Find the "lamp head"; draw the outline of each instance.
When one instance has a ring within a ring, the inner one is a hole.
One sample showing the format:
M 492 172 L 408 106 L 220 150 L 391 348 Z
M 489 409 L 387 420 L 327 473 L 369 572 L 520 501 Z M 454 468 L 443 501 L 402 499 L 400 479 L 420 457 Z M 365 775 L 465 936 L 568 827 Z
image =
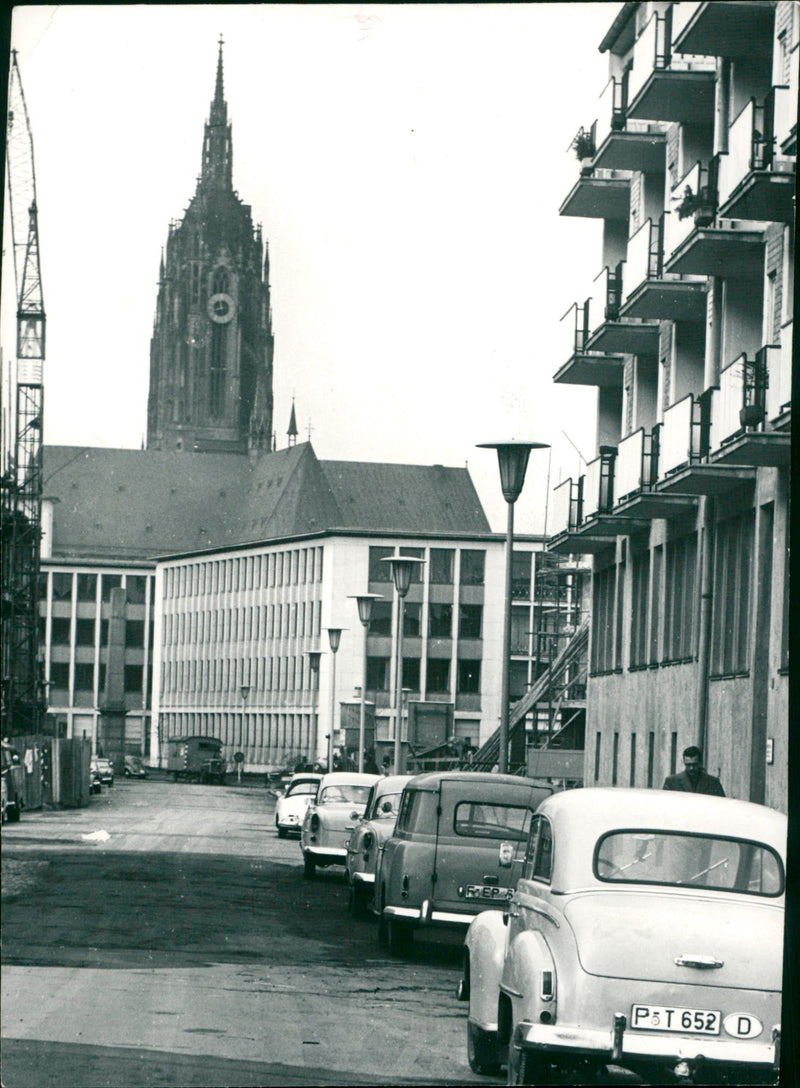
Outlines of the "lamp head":
M 328 633 L 331 652 L 335 654 L 339 648 L 342 633 L 343 629 L 332 627 L 325 628 Z
M 399 555 L 385 558 L 380 561 L 391 564 L 392 575 L 396 591 L 401 598 L 406 596 L 409 589 L 413 570 L 424 563 L 424 560 L 415 557 Z
M 320 667 L 321 651 L 315 650 L 313 651 L 306 651 L 304 655 L 308 657 L 310 667 L 313 673 L 318 673 Z
M 366 627 L 369 623 L 371 619 L 373 601 L 378 600 L 384 600 L 383 595 L 367 593 L 358 595 L 350 595 L 351 599 L 355 599 L 357 603 L 360 622 Z
M 505 500 L 509 503 L 515 503 L 523 487 L 530 452 L 534 449 L 548 448 L 548 444 L 534 442 L 510 441 L 478 444 L 478 448 L 491 448 L 497 451 L 502 490 Z

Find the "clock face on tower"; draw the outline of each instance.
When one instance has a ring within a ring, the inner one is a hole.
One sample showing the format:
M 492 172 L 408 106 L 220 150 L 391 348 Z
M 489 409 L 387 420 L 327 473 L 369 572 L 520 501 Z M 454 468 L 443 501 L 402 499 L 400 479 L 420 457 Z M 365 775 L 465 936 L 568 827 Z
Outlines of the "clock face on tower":
M 233 298 L 229 295 L 225 293 L 216 293 L 209 297 L 207 304 L 207 312 L 212 321 L 220 324 L 229 322 L 234 315 L 235 304 Z

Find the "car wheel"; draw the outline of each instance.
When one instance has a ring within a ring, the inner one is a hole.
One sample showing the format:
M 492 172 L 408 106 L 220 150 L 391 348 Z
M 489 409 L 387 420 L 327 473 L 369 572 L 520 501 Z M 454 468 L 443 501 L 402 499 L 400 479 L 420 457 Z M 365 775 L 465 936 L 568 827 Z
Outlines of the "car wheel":
M 131 777 L 131 773 L 129 769 L 127 768 L 126 767 L 123 773 L 125 778 L 129 778 Z
M 467 1051 L 469 1066 L 474 1073 L 481 1075 L 496 1076 L 502 1067 L 501 1049 L 494 1032 L 488 1032 L 468 1020 L 467 1029 Z
M 304 853 L 304 877 L 308 879 L 312 879 L 315 877 L 316 869 L 316 859 L 309 853 Z
M 285 839 L 288 834 L 288 830 L 283 827 L 277 826 L 277 834 L 278 838 Z
M 508 1050 L 507 1081 L 508 1085 L 521 1085 L 544 1086 L 552 1083 L 552 1072 L 549 1064 L 542 1055 L 530 1049 L 519 1048 L 515 1046 L 512 1039 Z
M 369 917 L 368 900 L 368 889 L 363 883 L 351 883 L 349 900 L 350 912 L 353 918 L 359 920 L 365 920 Z
M 18 801 L 16 803 L 7 806 L 6 813 L 6 820 L 10 823 L 15 823 L 20 821 L 21 815 L 21 807 Z
M 388 945 L 390 953 L 394 956 L 403 957 L 409 955 L 413 947 L 413 927 L 408 921 L 390 916 L 387 920 L 388 930 Z

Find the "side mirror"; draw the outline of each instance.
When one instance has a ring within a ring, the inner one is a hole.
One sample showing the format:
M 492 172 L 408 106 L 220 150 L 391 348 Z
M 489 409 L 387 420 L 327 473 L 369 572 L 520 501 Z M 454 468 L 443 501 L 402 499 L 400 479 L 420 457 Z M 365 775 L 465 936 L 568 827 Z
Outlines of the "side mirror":
M 353 820 L 359 820 L 361 815 L 357 810 L 353 810 L 350 815 L 350 819 Z
M 498 858 L 499 864 L 501 868 L 511 868 L 514 855 L 514 844 L 509 841 L 504 841 L 499 845 Z

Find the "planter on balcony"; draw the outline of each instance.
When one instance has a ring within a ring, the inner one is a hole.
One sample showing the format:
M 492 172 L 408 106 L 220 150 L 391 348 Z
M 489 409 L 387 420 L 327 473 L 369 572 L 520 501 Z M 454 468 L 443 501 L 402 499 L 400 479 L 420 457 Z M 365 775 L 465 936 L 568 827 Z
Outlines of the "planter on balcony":
M 756 404 L 749 404 L 742 407 L 739 412 L 740 425 L 743 427 L 753 427 L 757 426 L 763 422 L 765 414 L 763 406 Z

